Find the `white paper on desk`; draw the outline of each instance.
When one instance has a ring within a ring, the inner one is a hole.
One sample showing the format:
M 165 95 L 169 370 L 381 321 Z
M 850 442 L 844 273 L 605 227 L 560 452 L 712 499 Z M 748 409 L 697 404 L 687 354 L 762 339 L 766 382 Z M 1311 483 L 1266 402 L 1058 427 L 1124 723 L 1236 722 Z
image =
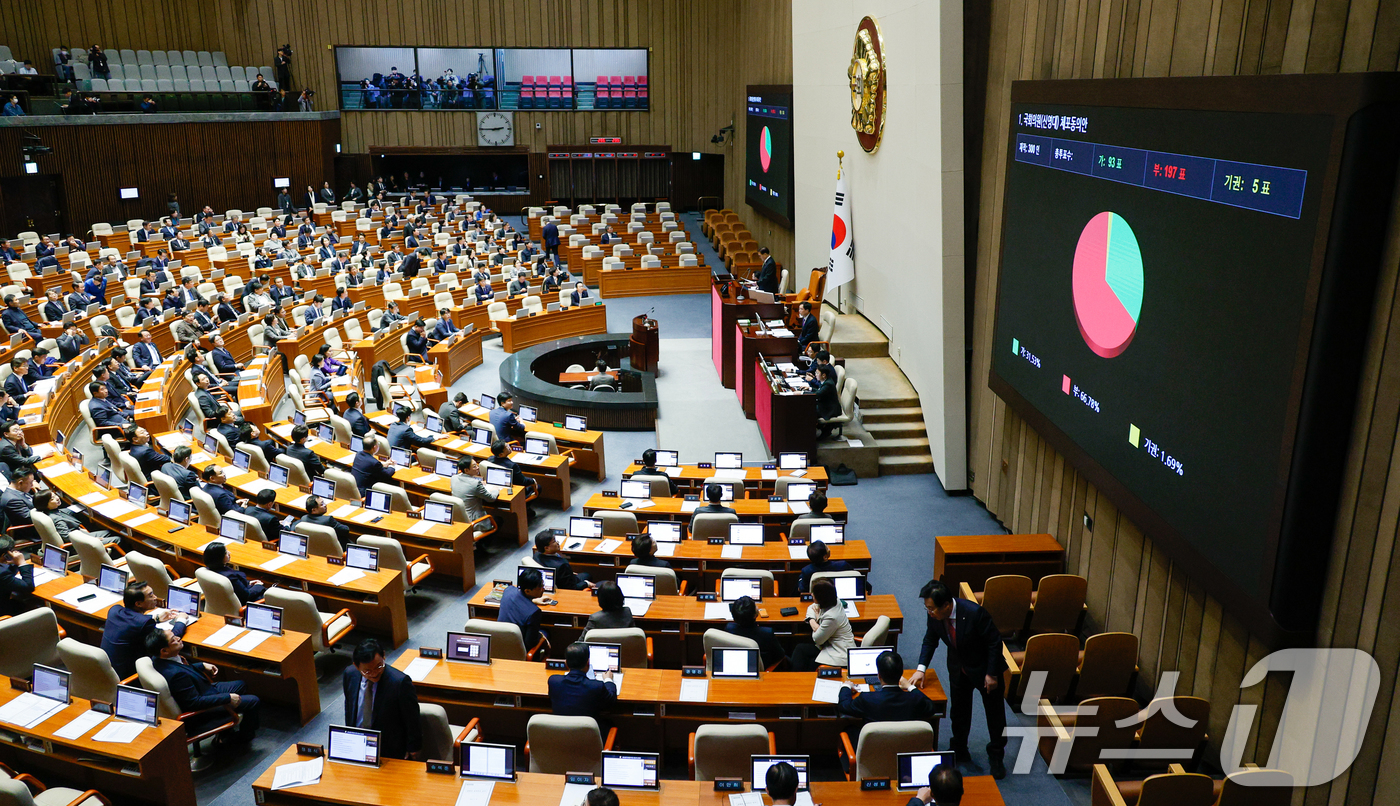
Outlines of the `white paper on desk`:
M 447 443 L 446 447 L 454 450 L 463 448 L 470 444 L 468 440 L 458 439 L 454 439 Z
M 250 630 L 248 633 L 242 636 L 229 645 L 229 649 L 241 652 L 250 652 L 274 634 L 265 632 L 259 630 Z
M 521 452 L 523 453 L 516 453 L 512 458 L 514 462 L 531 465 L 541 465 L 547 460 L 547 456 L 543 455 L 530 454 Z
M 804 501 L 795 501 L 787 503 L 792 512 L 799 515 L 810 513 L 810 507 L 808 503 Z
M 683 469 L 679 467 L 664 467 L 660 468 L 667 476 L 673 478 L 679 475 L 683 472 Z
M 392 425 L 397 423 L 397 419 L 391 414 L 384 414 L 377 417 L 373 418 L 373 422 L 385 425 Z
M 121 516 L 140 511 L 141 508 L 121 499 L 112 499 L 93 507 L 93 510 L 104 516 L 115 519 Z
M 743 546 L 739 545 L 724 545 L 721 550 L 721 557 L 725 559 L 742 559 L 743 555 Z
M 36 726 L 67 706 L 67 704 L 26 692 L 0 707 L 0 721 L 28 729 Z
M 366 509 L 349 517 L 349 520 L 358 523 L 364 524 L 380 516 L 381 513 L 371 510 Z
M 809 472 L 805 469 L 800 469 L 792 471 L 789 475 L 792 477 L 803 477 Z
M 417 384 L 417 389 L 421 392 L 438 390 L 441 386 L 436 382 L 423 382 Z
M 844 609 L 844 613 L 848 619 L 853 618 L 858 618 L 859 614 L 856 603 L 853 601 L 843 601 Z
M 217 630 L 199 643 L 203 645 L 215 647 L 220 647 L 227 643 L 235 637 L 243 632 L 244 628 L 228 625 Z
M 109 717 L 99 712 L 87 710 L 53 733 L 56 737 L 65 739 L 74 740 L 78 739 Z
M 655 552 L 656 556 L 665 557 L 673 557 L 679 544 L 675 543 L 662 543 L 657 546 Z
M 846 441 L 849 447 L 856 448 L 863 447 L 863 443 L 862 440 L 853 438 L 846 438 Z
M 41 585 L 62 577 L 63 575 L 37 565 L 32 567 L 33 579 L 35 586 Z
M 462 785 L 454 806 L 488 806 L 494 790 L 494 781 L 465 780 Z
M 693 513 L 701 506 L 701 502 L 697 501 L 683 501 L 681 509 L 682 513 Z
M 340 507 L 330 514 L 333 519 L 340 519 L 345 518 L 355 513 L 360 508 L 352 504 L 348 504 Z
M 594 787 L 590 784 L 566 784 L 562 794 L 559 806 L 582 806 L 585 802 L 589 793 Z
M 271 789 L 276 790 L 319 783 L 323 772 L 324 757 L 317 757 L 307 761 L 291 763 L 277 767 L 274 771 L 274 778 Z
M 176 432 L 164 434 L 156 437 L 157 442 L 164 448 L 168 450 L 172 450 L 177 447 L 188 445 L 188 438 L 185 434 Z
M 720 480 L 743 480 L 747 478 L 747 471 L 743 469 L 717 469 L 713 471 L 713 477 Z
M 419 657 L 410 662 L 403 672 L 415 682 L 421 682 L 433 669 L 437 665 L 438 661 L 434 659 Z
M 364 572 L 357 569 L 347 567 L 330 577 L 328 581 L 332 584 L 339 586 L 344 585 L 359 579 L 365 576 Z
M 611 553 L 622 545 L 622 541 L 613 539 L 606 539 L 599 542 L 595 548 L 595 550 L 601 553 Z
M 838 702 L 841 689 L 846 685 L 842 681 L 822 678 L 814 680 L 814 687 L 811 698 L 814 701 L 834 704 Z
M 789 545 L 788 548 L 791 560 L 803 560 L 807 559 L 807 545 Z
M 653 507 L 656 503 L 651 500 L 635 500 L 632 508 L 638 510 Z
M 624 603 L 629 609 L 634 617 L 640 617 L 645 615 L 653 601 L 648 599 L 627 598 Z
M 263 397 L 252 397 L 240 401 L 243 406 L 251 406 L 260 405 L 264 403 Z
M 191 458 L 192 464 L 197 464 L 212 460 L 213 456 L 201 450 L 192 454 Z
M 107 499 L 107 494 L 102 491 L 95 491 L 79 497 L 77 501 L 87 506 L 92 506 L 101 502 Z
M 729 605 L 723 602 L 705 602 L 704 620 L 728 620 L 731 616 Z
M 774 337 L 785 338 L 791 338 L 796 335 L 790 330 L 785 328 L 778 328 L 770 331 L 770 335 Z
M 815 806 L 809 790 L 800 790 L 797 794 L 794 806 Z
M 280 555 L 263 563 L 259 566 L 262 570 L 275 571 L 295 561 L 297 557 L 290 555 Z
M 406 530 L 409 534 L 421 535 L 425 534 L 431 530 L 433 526 L 437 525 L 435 522 L 423 519 L 420 519 Z
M 93 741 L 102 742 L 128 744 L 134 741 L 145 728 L 145 724 L 120 720 L 114 720 L 106 725 L 93 736 Z
M 263 479 L 254 479 L 240 484 L 245 491 L 255 493 L 259 492 L 265 489 L 276 490 L 281 488 L 286 485 L 278 485 Z
M 679 698 L 681 702 L 706 702 L 708 695 L 708 679 L 696 679 L 692 678 L 681 680 Z
M 776 470 L 761 470 L 761 478 L 764 480 L 777 480 L 778 475 Z
M 305 501 L 311 496 L 308 494 L 302 494 L 293 498 L 287 502 L 290 507 L 300 509 L 304 509 Z
M 446 477 L 444 477 L 432 472 L 428 472 L 410 480 L 413 482 L 420 484 L 426 484 L 434 482 Z
M 731 793 L 729 796 L 729 806 L 765 806 L 762 793 L 756 792 L 747 792 L 745 793 Z
M 54 596 L 58 600 L 66 602 L 83 612 L 93 613 L 121 601 L 121 595 L 103 590 L 90 583 L 86 583 Z M 92 594 L 94 598 L 79 603 L 78 599 Z
M 158 390 L 154 391 L 141 393 L 137 395 L 137 401 L 149 401 L 158 400 L 163 397 L 163 393 Z
M 121 523 L 125 526 L 130 527 L 136 527 L 158 519 L 160 517 L 155 513 L 146 513 Z
M 788 503 L 780 501 L 770 501 L 770 514 L 788 514 Z
M 43 472 L 47 475 L 55 477 L 77 472 L 77 468 L 69 462 L 59 462 L 43 469 Z

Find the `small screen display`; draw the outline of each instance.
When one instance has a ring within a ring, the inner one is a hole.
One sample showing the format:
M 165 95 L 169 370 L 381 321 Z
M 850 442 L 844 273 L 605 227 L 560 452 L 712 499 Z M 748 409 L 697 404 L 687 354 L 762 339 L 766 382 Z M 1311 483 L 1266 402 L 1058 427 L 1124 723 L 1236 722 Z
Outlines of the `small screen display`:
M 879 655 L 886 651 L 893 651 L 893 647 L 853 647 L 848 650 L 848 677 L 853 679 L 857 678 L 879 676 L 876 662 Z
M 273 606 L 251 603 L 246 606 L 246 624 L 247 628 L 279 635 L 282 634 L 282 608 Z
M 267 479 L 277 486 L 288 486 L 289 482 L 289 469 L 280 465 L 270 465 Z
M 515 747 L 511 745 L 497 745 L 465 741 L 461 743 L 462 764 L 460 773 L 462 777 L 484 778 L 498 780 L 513 780 L 515 776 Z
M 396 447 L 391 449 L 390 454 L 390 462 L 401 467 L 408 467 L 412 461 L 412 455 L 407 449 Z
M 199 613 L 200 595 L 198 591 L 181 588 L 171 585 L 167 592 L 167 608 L 188 616 L 197 618 Z
M 485 478 L 485 483 L 490 485 L 502 487 L 508 487 L 512 486 L 511 477 L 511 471 L 504 468 L 494 466 L 486 467 Z
M 159 721 L 157 715 L 158 693 L 123 685 L 118 685 L 114 707 L 115 715 L 121 718 L 150 725 L 158 725 Z
M 664 521 L 649 521 L 646 525 L 646 533 L 652 537 L 656 543 L 681 543 L 681 526 L 680 522 Z
M 168 515 L 170 519 L 182 524 L 188 525 L 190 521 L 190 505 L 183 501 L 171 499 Z
M 519 579 L 521 573 L 530 568 L 539 572 L 542 576 L 544 587 L 544 592 L 552 594 L 555 590 L 554 577 L 555 573 L 554 569 L 548 568 L 542 568 L 520 565 L 517 569 L 517 579 Z
M 127 492 L 127 500 L 132 504 L 136 506 L 142 507 L 146 506 L 147 496 L 147 488 L 136 482 L 129 482 Z
M 655 598 L 655 577 L 648 574 L 617 574 L 616 581 L 618 586 L 625 598 L 651 600 Z
M 390 495 L 382 491 L 371 490 L 365 497 L 365 508 L 382 513 L 388 513 L 390 510 Z
M 283 532 L 279 540 L 278 550 L 281 553 L 303 558 L 307 557 L 308 537 L 294 532 Z
M 438 502 L 429 501 L 425 503 L 423 513 L 423 519 L 431 522 L 443 524 L 448 524 L 452 523 L 453 517 L 453 507 L 449 504 Z
M 816 488 L 815 484 L 811 483 L 794 483 L 787 486 L 787 500 L 803 502 L 808 501 Z
M 754 648 L 711 647 L 711 662 L 712 676 L 718 678 L 758 678 L 760 674 L 759 650 Z
M 659 763 L 659 753 L 630 753 L 603 751 L 601 785 L 610 788 L 633 788 L 654 789 L 659 787 L 658 771 Z
M 521 420 L 525 422 L 533 423 L 537 422 L 538 415 L 537 408 L 522 405 L 518 407 L 518 415 Z
M 447 636 L 446 655 L 447 660 L 481 663 L 490 662 L 490 635 L 456 632 L 449 632 Z
M 809 529 L 809 537 L 812 542 L 820 541 L 829 546 L 831 545 L 844 543 L 844 524 L 813 524 Z
M 311 480 L 312 495 L 323 500 L 333 500 L 335 497 L 335 484 L 332 480 L 321 477 L 316 477 Z
M 602 527 L 602 519 L 587 517 L 571 517 L 569 521 L 568 537 L 592 539 L 601 537 Z
M 798 452 L 784 452 L 779 454 L 779 468 L 783 470 L 795 470 L 806 469 L 808 466 L 808 458 L 806 453 Z
M 380 731 L 336 726 L 330 728 L 327 746 L 327 756 L 330 760 L 345 763 L 374 766 L 379 766 Z
M 440 458 L 435 461 L 434 472 L 439 475 L 449 477 L 456 474 L 456 465 L 451 459 L 445 458 Z
M 577 415 L 570 415 L 566 414 L 564 420 L 564 427 L 568 430 L 579 431 L 583 431 L 587 430 L 587 421 L 585 417 Z
M 530 437 L 526 439 L 524 448 L 526 453 L 539 456 L 549 455 L 549 443 L 547 439 Z
M 34 664 L 33 668 L 32 689 L 33 694 L 52 700 L 65 703 L 69 703 L 69 673 L 64 671 L 39 664 Z
M 798 789 L 804 791 L 808 789 L 808 778 L 809 756 L 751 756 L 752 774 L 751 782 L 753 791 L 766 791 L 766 776 L 768 768 L 774 764 L 785 762 L 793 766 L 798 774 Z
M 220 537 L 236 542 L 244 542 L 245 538 L 245 530 L 247 525 L 245 522 L 226 517 L 221 521 L 220 528 Z
M 757 577 L 722 577 L 720 581 L 721 595 L 721 601 L 732 602 L 746 595 L 756 601 L 760 601 L 762 597 L 762 579 Z
M 67 571 L 68 551 L 54 546 L 44 546 L 42 562 L 44 568 L 62 575 L 66 575 Z
M 632 480 L 623 480 L 620 484 L 620 494 L 623 499 L 649 499 L 651 494 L 651 486 L 649 481 L 643 480 Z
M 939 752 L 905 753 L 897 754 L 897 765 L 898 769 L 897 788 L 901 790 L 916 790 L 930 785 L 930 777 L 933 770 L 942 765 L 955 766 L 955 753 L 951 751 Z
M 103 565 L 99 570 L 97 585 L 100 589 L 113 593 L 123 593 L 129 576 L 126 571 L 115 567 Z
M 764 524 L 732 523 L 729 526 L 729 544 L 734 545 L 762 545 L 764 541 Z
M 835 587 L 838 598 L 844 601 L 861 601 L 865 599 L 865 592 L 864 579 L 860 577 L 854 577 L 838 576 L 831 579 Z
M 679 467 L 679 462 L 678 451 L 666 450 L 655 450 L 656 460 L 657 467 Z
M 347 566 L 355 569 L 373 572 L 379 571 L 378 548 L 353 544 L 346 547 L 345 561 Z
M 742 468 L 742 453 L 734 452 L 715 452 L 714 467 L 717 469 L 738 469 Z

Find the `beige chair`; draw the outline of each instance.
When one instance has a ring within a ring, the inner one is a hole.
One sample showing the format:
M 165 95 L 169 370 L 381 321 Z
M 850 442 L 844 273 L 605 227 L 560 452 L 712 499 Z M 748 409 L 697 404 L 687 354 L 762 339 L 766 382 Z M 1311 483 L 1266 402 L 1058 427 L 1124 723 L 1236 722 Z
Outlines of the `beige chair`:
M 348 471 L 335 467 L 327 467 L 322 477 L 335 483 L 335 499 L 360 502 L 358 486 L 352 474 Z
M 204 608 L 205 612 L 228 617 L 241 617 L 243 608 L 229 580 L 223 576 L 200 566 L 195 570 L 196 580 L 204 596 L 205 603 Z
M 465 726 L 451 725 L 445 710 L 441 705 L 426 703 L 419 703 L 419 714 L 422 739 L 422 757 L 427 760 L 451 761 L 455 764 L 460 764 L 460 743 L 476 741 L 479 737 L 479 720 L 475 717 Z
M 530 772 L 558 775 L 571 771 L 601 773 L 601 752 L 611 750 L 616 734 L 616 728 L 610 728 L 606 743 L 602 738 L 597 721 L 591 717 L 536 714 L 527 722 L 527 741 L 525 749 Z
M 120 548 L 114 545 L 106 546 L 96 538 L 79 531 L 71 531 L 70 536 L 71 544 L 80 561 L 79 571 L 82 576 L 93 579 L 98 577 L 100 569 L 104 564 L 120 567 L 127 565 L 124 556 L 114 559 L 109 552 L 114 551 L 123 554 Z
M 817 524 L 834 524 L 837 522 L 830 518 L 814 518 L 816 519 L 795 520 L 791 525 L 789 535 L 790 538 L 806 540 L 810 540 L 810 530 L 812 525 Z
M 634 574 L 646 574 L 654 577 L 654 592 L 656 596 L 685 595 L 687 585 L 683 583 L 678 584 L 675 571 L 671 568 L 637 565 L 625 566 L 625 573 Z
M 222 518 L 211 496 L 198 485 L 190 488 L 190 494 L 200 525 L 212 533 L 217 534 L 221 528 Z
M 1062 702 L 1067 696 L 1079 662 L 1079 641 L 1075 636 L 1061 633 L 1048 633 L 1031 636 L 1027 641 L 1025 651 L 1012 651 L 1003 646 L 1003 654 L 1008 667 L 1004 673 L 1007 701 L 1014 707 L 1018 707 L 1034 672 L 1046 672 L 1045 679 L 1039 697 L 1054 703 Z
M 925 721 L 910 720 L 904 721 L 868 723 L 861 727 L 856 747 L 852 748 L 849 733 L 842 731 L 839 752 L 848 780 L 855 781 L 880 778 L 893 779 L 898 777 L 897 755 L 901 753 L 926 752 L 934 749 L 934 733 L 932 725 Z
M 344 550 L 340 543 L 335 530 L 331 527 L 305 522 L 300 522 L 295 525 L 295 531 L 308 536 L 308 554 L 315 556 L 342 558 L 344 554 Z
M 0 806 L 112 806 L 111 802 L 96 790 L 81 791 L 64 787 L 43 787 L 37 794 L 33 794 L 26 781 L 38 783 L 32 776 L 22 774 L 12 779 L 0 779 Z
M 6 648 L 0 655 L 0 675 L 11 678 L 27 678 L 31 676 L 33 664 L 38 663 L 53 666 L 60 662 L 58 643 L 67 635 L 59 626 L 53 609 L 40 607 L 14 616 L 0 617 L 0 645 Z
M 706 630 L 702 637 L 702 641 L 705 659 L 705 666 L 707 675 L 711 672 L 712 649 L 716 647 L 741 648 L 759 649 L 756 641 L 745 637 L 732 634 L 724 630 L 716 628 L 711 628 Z
M 692 781 L 711 781 L 717 778 L 740 778 L 748 782 L 752 772 L 751 756 L 777 753 L 774 733 L 759 725 L 708 724 L 699 726 L 689 737 L 689 768 Z
M 376 483 L 370 489 L 385 493 L 389 496 L 390 508 L 391 512 L 405 513 L 412 509 L 407 493 L 401 486 L 397 486 L 386 483 Z
M 289 473 L 288 483 L 290 486 L 309 487 L 311 483 L 310 478 L 303 463 L 298 459 L 284 454 L 275 458 L 275 463 L 288 469 Z
M 620 644 L 620 665 L 625 668 L 650 668 L 653 660 L 653 648 L 652 639 L 648 637 L 643 629 L 637 627 L 614 629 L 598 629 L 588 630 L 580 640 L 593 643 Z
M 1273 769 L 1246 769 L 1228 775 L 1222 785 L 1216 806 L 1286 806 L 1291 802 L 1294 792 L 1293 779 L 1287 771 Z M 1171 806 L 1182 806 L 1180 803 Z
M 776 585 L 774 576 L 771 570 L 765 569 L 735 567 L 722 569 L 721 578 L 758 578 L 762 580 L 760 584 L 762 595 L 766 598 L 776 596 Z M 717 590 L 719 585 L 717 582 Z
M 1037 716 L 1037 727 L 1040 733 L 1037 751 L 1048 764 L 1053 757 L 1057 760 L 1067 757 L 1063 771 L 1067 773 L 1086 773 L 1107 751 L 1120 753 L 1130 748 L 1138 722 L 1133 718 L 1140 708 L 1135 700 L 1127 697 L 1099 697 L 1085 700 L 1075 714 L 1058 714 L 1048 700 L 1041 699 Z M 1128 724 L 1119 727 L 1120 721 Z
M 703 540 L 712 537 L 727 537 L 729 525 L 739 521 L 737 514 L 729 513 L 694 513 L 690 525 L 690 539 Z
M 99 440 L 112 471 L 113 478 L 124 488 L 126 483 L 126 477 L 121 458 L 121 451 L 116 437 L 109 433 L 101 436 Z
M 402 545 L 398 539 L 365 535 L 355 541 L 360 545 L 378 549 L 378 561 L 381 569 L 396 570 L 402 573 L 405 590 L 415 590 L 420 583 L 433 574 L 433 568 L 426 553 L 411 562 L 407 561 Z
M 66 637 L 59 640 L 57 647 L 61 663 L 70 673 L 70 695 L 79 698 L 114 703 L 120 679 L 113 668 L 108 655 L 99 647 L 82 643 Z
M 1033 595 L 1029 629 L 1030 633 L 1077 633 L 1083 618 L 1088 582 L 1084 577 L 1070 574 L 1057 574 L 1042 577 Z
M 197 733 L 186 730 L 185 740 L 195 757 L 192 768 L 200 771 L 207 765 L 200 763 L 200 742 L 204 739 L 235 728 L 240 718 L 232 706 L 227 704 L 192 712 L 181 712 L 170 691 L 165 677 L 155 670 L 152 658 L 140 656 L 135 663 L 137 677 L 141 687 L 158 695 L 158 715 L 162 718 L 186 722 L 193 719 L 203 722 L 211 715 L 222 712 L 228 716 L 227 721 L 212 721 Z
M 481 619 L 469 619 L 462 630 L 469 633 L 485 634 L 491 636 L 491 659 L 510 660 L 533 660 L 535 655 L 542 649 L 544 639 L 527 653 L 520 628 L 512 623 Z
M 1102 696 L 1120 696 L 1131 695 L 1138 671 L 1138 639 L 1136 635 L 1126 632 L 1111 632 L 1094 635 L 1088 638 L 1080 655 L 1076 681 L 1072 696 L 1075 701 Z
M 161 471 L 153 471 L 150 475 L 150 480 L 154 484 L 159 497 L 159 507 L 161 511 L 169 513 L 170 501 L 175 500 L 185 501 L 184 497 L 174 479 Z
M 127 566 L 133 580 L 145 582 L 151 587 L 157 598 L 163 601 L 168 598 L 168 590 L 171 585 L 183 588 L 194 586 L 195 579 L 181 577 L 169 566 L 138 551 L 132 551 L 125 556 L 128 561 Z
M 326 613 L 319 610 L 311 594 L 274 587 L 267 590 L 264 599 L 266 604 L 283 608 L 283 625 L 285 629 L 310 635 L 313 651 L 334 651 L 335 645 L 347 637 L 357 624 L 347 608 L 334 613 Z
M 345 418 L 332 413 L 329 417 L 329 421 L 332 426 L 336 436 L 336 441 L 343 446 L 348 446 L 351 440 L 353 433 L 349 423 Z
M 959 588 L 962 598 L 976 601 L 986 609 L 1003 637 L 1009 637 L 1024 629 L 1030 611 L 1032 598 L 1032 579 L 1022 575 L 1000 575 L 987 578 L 982 591 L 974 593 L 970 585 L 965 582 L 960 583 Z
M 606 510 L 601 510 L 596 513 L 602 522 L 602 536 L 606 538 L 624 537 L 639 532 L 637 517 L 631 512 L 625 512 Z
M 859 642 L 861 647 L 873 647 L 886 645 L 892 620 L 886 615 L 881 615 L 866 633 L 861 637 Z
M 831 580 L 840 577 L 864 577 L 863 573 L 859 571 L 827 571 L 821 572 L 813 573 L 809 581 L 809 585 L 821 579 L 826 579 Z
M 819 424 L 836 425 L 838 436 L 842 435 L 844 425 L 852 421 L 855 416 L 855 401 L 857 394 L 858 384 L 856 378 L 849 378 L 840 392 L 841 413 L 835 417 L 827 419 L 819 419 Z

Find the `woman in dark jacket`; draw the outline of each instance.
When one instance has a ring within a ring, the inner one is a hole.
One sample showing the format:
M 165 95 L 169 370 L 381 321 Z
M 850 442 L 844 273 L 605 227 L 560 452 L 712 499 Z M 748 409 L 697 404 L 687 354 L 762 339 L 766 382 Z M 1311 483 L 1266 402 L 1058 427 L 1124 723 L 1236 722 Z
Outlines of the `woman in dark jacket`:
M 590 629 L 622 629 L 634 626 L 632 613 L 625 603 L 625 598 L 615 581 L 608 580 L 598 584 L 597 598 L 600 609 L 589 617 L 585 627 L 585 636 Z
M 836 388 L 831 366 L 816 365 L 816 379 L 818 383 L 815 399 L 816 413 L 819 420 L 831 419 L 841 415 L 842 409 L 839 397 Z M 835 425 L 819 423 L 819 438 L 827 438 L 836 427 Z
M 241 604 L 246 604 L 250 601 L 261 599 L 267 588 L 261 580 L 249 580 L 245 574 L 229 565 L 227 559 L 227 548 L 223 543 L 213 542 L 205 549 L 203 554 L 206 568 L 227 578 Z

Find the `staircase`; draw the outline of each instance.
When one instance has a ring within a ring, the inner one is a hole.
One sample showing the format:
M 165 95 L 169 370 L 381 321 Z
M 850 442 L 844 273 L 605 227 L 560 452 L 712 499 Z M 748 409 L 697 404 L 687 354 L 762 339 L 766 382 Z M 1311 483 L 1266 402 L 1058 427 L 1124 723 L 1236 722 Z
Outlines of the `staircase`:
M 934 470 L 922 412 L 917 398 L 901 399 L 862 399 L 860 408 L 863 424 L 868 432 L 875 438 L 879 453 L 878 465 L 881 475 L 913 474 L 930 473 Z

